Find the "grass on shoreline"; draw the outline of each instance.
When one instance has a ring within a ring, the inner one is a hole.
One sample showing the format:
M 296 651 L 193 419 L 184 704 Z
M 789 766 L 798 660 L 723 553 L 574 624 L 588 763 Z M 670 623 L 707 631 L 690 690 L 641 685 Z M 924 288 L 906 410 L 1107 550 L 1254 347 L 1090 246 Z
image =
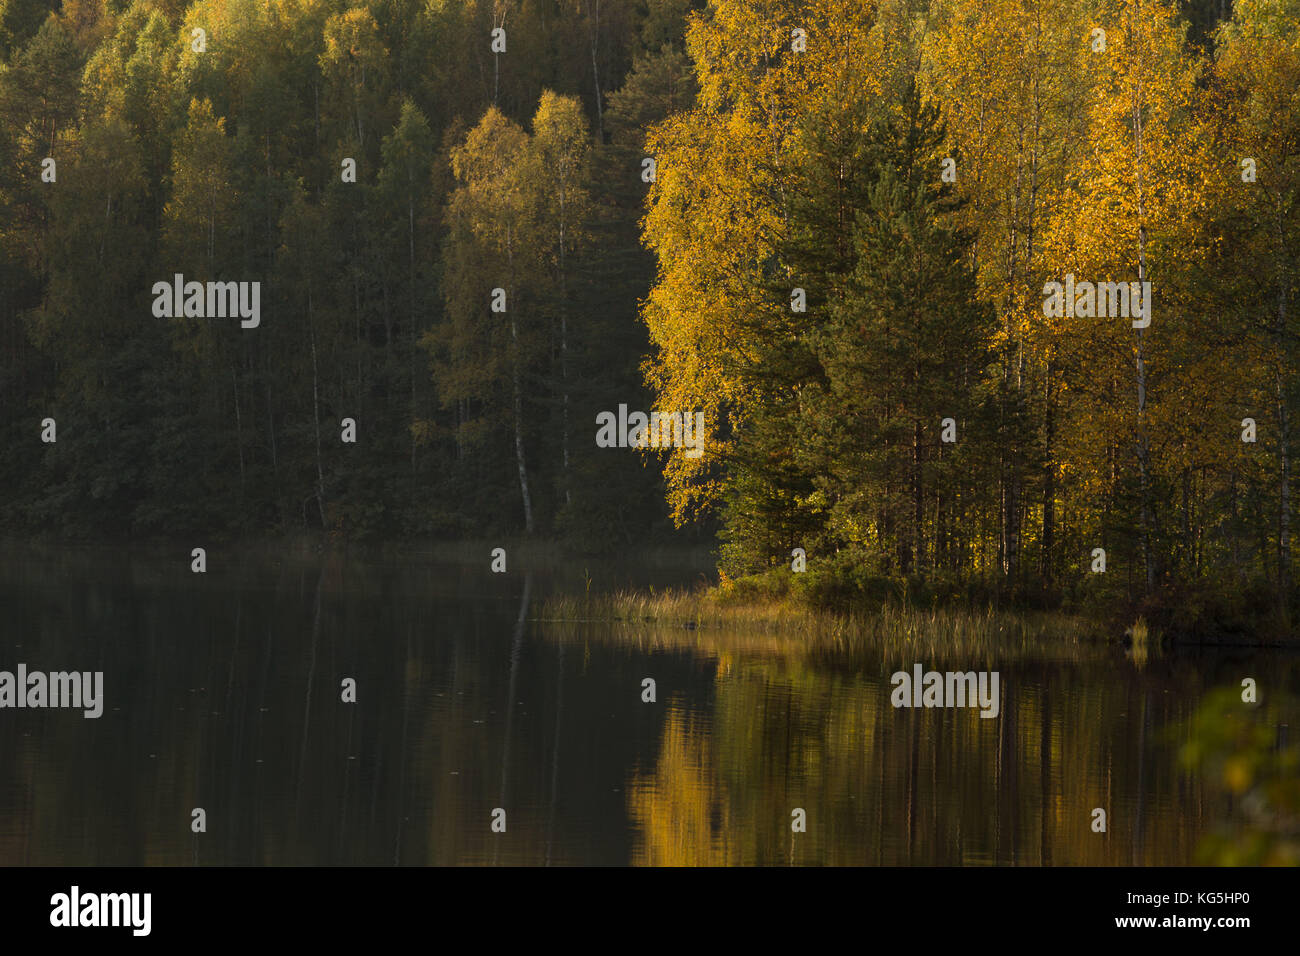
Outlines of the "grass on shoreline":
M 1057 613 L 948 606 L 925 608 L 887 602 L 874 611 L 831 611 L 749 592 L 739 595 L 714 587 L 708 590 L 622 591 L 600 594 L 555 596 L 546 602 L 535 619 L 546 625 L 572 627 L 636 644 L 771 652 L 785 657 L 788 652 L 934 660 L 960 654 L 964 657 L 1039 651 L 1045 648 L 1087 642 L 1101 637 L 1095 623 L 1075 616 Z

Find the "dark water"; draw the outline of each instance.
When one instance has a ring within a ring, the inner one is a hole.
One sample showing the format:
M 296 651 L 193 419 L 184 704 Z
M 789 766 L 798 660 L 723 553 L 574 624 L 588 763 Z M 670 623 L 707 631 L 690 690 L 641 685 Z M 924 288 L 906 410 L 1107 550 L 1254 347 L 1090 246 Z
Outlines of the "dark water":
M 0 555 L 0 669 L 104 671 L 105 708 L 97 721 L 72 710 L 0 709 L 0 864 L 982 864 L 1180 864 L 1194 861 L 1198 838 L 1227 819 L 1233 809 L 1177 760 L 1182 724 L 1207 690 L 1248 676 L 1296 679 L 1295 657 L 1261 652 L 1185 654 L 1135 661 L 1120 648 L 1065 647 L 988 665 L 1000 672 L 1004 705 L 999 719 L 980 719 L 976 710 L 901 710 L 891 707 L 889 676 L 828 655 L 778 654 L 649 636 L 634 641 L 538 621 L 541 599 L 559 589 L 629 583 L 690 583 L 700 569 L 679 563 L 641 569 L 612 565 L 490 574 L 486 557 L 468 565 L 413 559 L 366 562 L 343 558 L 234 562 L 211 550 L 207 575 L 190 574 L 188 551 L 165 560 L 102 550 L 57 556 Z M 1108 810 L 1108 833 L 1091 832 L 1092 808 Z M 343 679 L 356 679 L 357 703 L 340 702 Z M 206 810 L 207 832 L 191 832 L 191 810 Z M 645 676 L 657 681 L 657 703 L 640 699 Z M 807 832 L 791 833 L 793 809 L 806 810 Z M 491 831 L 493 809 L 506 810 L 506 833 Z

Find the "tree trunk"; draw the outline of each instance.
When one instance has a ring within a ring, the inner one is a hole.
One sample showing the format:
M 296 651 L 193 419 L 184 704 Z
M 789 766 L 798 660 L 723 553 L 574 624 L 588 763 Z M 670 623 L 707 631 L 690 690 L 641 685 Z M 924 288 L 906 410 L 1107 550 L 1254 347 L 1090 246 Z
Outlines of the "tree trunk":
M 1052 364 L 1048 362 L 1045 379 L 1045 432 L 1043 490 L 1042 545 L 1040 565 L 1040 573 L 1044 583 L 1050 585 L 1053 575 L 1053 554 L 1055 530 L 1055 480 L 1054 443 L 1056 426 L 1054 400 L 1051 386 Z
M 512 397 L 515 453 L 525 518 L 525 531 L 531 536 L 535 528 L 527 472 L 523 436 L 521 369 L 522 362 L 515 311 L 516 300 L 513 279 L 513 253 L 511 239 L 507 231 L 507 249 L 508 271 L 512 281 L 507 291 L 507 310 L 510 317 L 510 326 L 513 356 L 512 361 Z
M 409 310 L 410 412 L 409 421 L 414 422 L 417 414 L 416 359 L 417 344 L 416 326 L 417 322 L 414 238 L 414 193 L 413 172 L 408 162 L 408 292 Z M 412 476 L 416 474 L 416 434 L 413 428 L 408 430 L 410 434 L 410 463 Z
M 320 422 L 319 382 L 316 343 L 314 331 L 314 315 L 312 289 L 309 281 L 307 299 L 311 356 L 313 373 L 313 408 L 315 435 L 315 455 L 318 484 L 317 489 L 318 508 L 322 527 L 325 527 L 325 495 L 323 473 Z
M 913 447 L 913 541 L 915 570 L 918 575 L 923 575 L 925 568 L 924 513 L 924 497 L 922 467 L 922 426 L 919 420 L 914 422 Z
M 517 330 L 515 321 L 512 316 L 511 323 L 512 340 L 516 343 L 516 359 L 513 370 L 512 378 L 515 449 L 518 473 L 525 516 L 525 529 L 530 536 L 534 530 L 534 524 L 524 451 L 522 417 L 522 399 L 517 341 Z
M 591 6 L 592 14 L 591 18 L 590 49 L 597 118 L 598 143 L 603 143 L 603 106 L 600 85 L 597 59 L 600 24 L 599 25 L 600 7 L 600 0 L 591 0 Z
M 570 440 L 569 432 L 570 394 L 568 382 L 568 336 L 567 313 L 566 233 L 567 198 L 562 178 L 560 189 L 559 244 L 559 276 L 561 335 L 562 417 L 562 429 L 561 434 L 564 493 L 566 505 L 571 505 Z
M 1145 426 L 1146 392 L 1146 379 L 1144 329 L 1138 328 L 1137 335 L 1136 378 L 1138 396 L 1137 405 L 1137 452 L 1140 476 L 1142 539 L 1145 590 L 1148 594 L 1153 590 L 1155 582 L 1155 564 L 1152 535 L 1153 505 L 1151 498 L 1150 445 Z M 1138 228 L 1138 274 L 1139 284 L 1147 280 L 1145 266 L 1145 221 L 1143 161 L 1142 87 L 1140 73 L 1132 100 L 1132 113 L 1134 133 Z M 1136 23 L 1130 19 L 1130 37 L 1136 33 Z M 1140 1 L 1130 15 L 1141 13 Z
M 1276 397 L 1279 428 L 1279 490 L 1277 558 L 1278 562 L 1280 602 L 1284 608 L 1289 602 L 1289 592 L 1291 584 L 1290 563 L 1290 527 L 1291 521 L 1289 431 L 1289 396 L 1285 377 L 1290 366 L 1287 334 L 1289 274 L 1286 260 L 1287 250 L 1280 209 L 1277 220 L 1278 246 L 1280 261 L 1276 332 L 1275 336 L 1278 361 L 1276 376 Z

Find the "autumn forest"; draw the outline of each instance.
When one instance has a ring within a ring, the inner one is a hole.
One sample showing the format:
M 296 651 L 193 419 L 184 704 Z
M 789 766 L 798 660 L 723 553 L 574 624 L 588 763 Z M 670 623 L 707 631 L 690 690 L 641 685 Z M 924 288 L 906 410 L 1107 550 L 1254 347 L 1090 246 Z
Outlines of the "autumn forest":
M 0 0 L 0 534 L 84 538 L 325 534 L 343 540 L 509 537 L 558 540 L 587 553 L 664 542 L 716 543 L 721 575 L 833 605 L 905 592 L 930 598 L 1139 609 L 1175 627 L 1288 629 L 1297 604 L 1292 549 L 1300 274 L 1300 0 L 709 0 Z M 701 449 L 602 447 L 595 423 L 624 407 L 703 421 Z M 258 283 L 261 321 L 156 309 L 153 288 L 178 276 L 200 283 Z

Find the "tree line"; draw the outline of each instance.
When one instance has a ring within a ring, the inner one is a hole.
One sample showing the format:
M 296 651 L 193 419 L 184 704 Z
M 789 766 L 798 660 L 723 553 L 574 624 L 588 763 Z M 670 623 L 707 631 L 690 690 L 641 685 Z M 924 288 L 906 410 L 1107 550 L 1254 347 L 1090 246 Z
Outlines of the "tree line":
M 715 509 L 723 515 L 723 569 L 734 576 L 772 571 L 788 583 L 794 548 L 807 552 L 807 585 L 825 597 L 906 583 L 933 593 L 1007 592 L 1026 598 L 1164 602 L 1182 617 L 1285 610 L 1291 599 L 1297 254 L 1300 243 L 1299 5 L 1289 0 L 1239 0 L 1228 10 L 1182 7 L 1164 0 L 897 0 L 778 5 L 722 0 L 690 23 L 685 40 L 699 80 L 696 104 L 652 127 L 649 147 L 660 159 L 644 230 L 659 267 L 644 310 L 654 349 L 647 370 L 663 408 L 704 407 L 711 432 L 702 459 L 674 456 L 665 471 L 678 520 Z M 1151 316 L 1110 315 L 1083 296 L 1064 310 L 1044 296 L 1054 282 L 1082 290 L 1150 287 Z
M 1283 610 L 1294 591 L 1291 547 L 1300 49 L 1297 0 L 799 0 L 421 0 L 132 0 L 4 0 L 0 5 L 0 419 L 0 525 L 8 531 L 117 536 L 322 529 L 348 537 L 510 534 L 555 535 L 602 547 L 720 526 L 725 574 L 788 574 L 794 549 L 808 554 L 807 586 L 856 593 L 882 586 L 1103 600 L 1162 594 L 1192 615 L 1208 600 Z M 196 281 L 260 281 L 263 323 L 254 331 L 220 320 L 152 319 L 148 290 L 179 272 Z M 592 441 L 597 414 L 640 402 L 645 411 L 706 414 L 705 454 L 613 452 Z M 1045 309 L 1044 288 L 1065 281 L 1152 289 L 1148 324 L 1093 308 Z M 57 422 L 57 441 L 41 442 L 44 419 Z
M 639 175 L 641 131 L 693 95 L 683 40 L 688 0 L 523 2 L 67 0 L 5 0 L 0 6 L 0 472 L 0 526 L 11 532 L 108 537 L 270 533 L 319 528 L 344 537 L 555 535 L 595 548 L 672 535 L 658 470 L 632 453 L 598 449 L 593 438 L 598 411 L 650 402 L 639 368 L 648 337 L 635 312 L 654 265 L 636 237 L 646 189 Z M 187 280 L 260 282 L 262 322 L 254 331 L 220 319 L 153 318 L 150 288 L 178 274 Z M 506 291 L 505 313 L 490 308 L 497 287 Z

